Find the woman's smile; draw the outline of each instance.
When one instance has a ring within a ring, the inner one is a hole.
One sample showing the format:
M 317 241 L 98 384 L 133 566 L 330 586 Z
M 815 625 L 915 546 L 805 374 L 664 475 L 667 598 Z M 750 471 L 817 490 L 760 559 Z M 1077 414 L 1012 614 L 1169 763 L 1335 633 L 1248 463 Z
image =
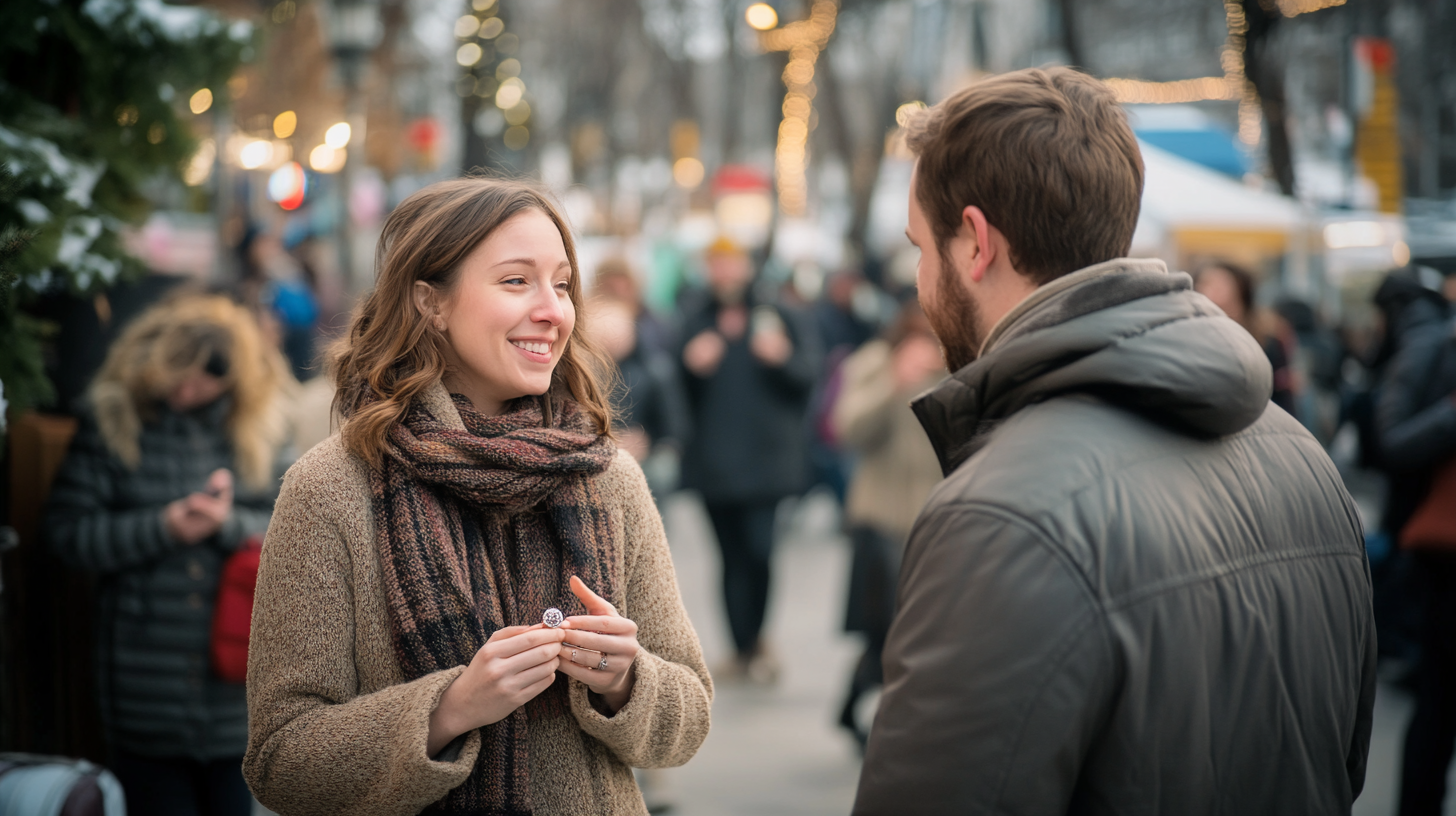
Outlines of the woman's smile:
M 545 363 L 551 363 L 552 342 L 547 341 L 516 339 L 510 339 L 510 343 L 524 352 L 528 360 Z

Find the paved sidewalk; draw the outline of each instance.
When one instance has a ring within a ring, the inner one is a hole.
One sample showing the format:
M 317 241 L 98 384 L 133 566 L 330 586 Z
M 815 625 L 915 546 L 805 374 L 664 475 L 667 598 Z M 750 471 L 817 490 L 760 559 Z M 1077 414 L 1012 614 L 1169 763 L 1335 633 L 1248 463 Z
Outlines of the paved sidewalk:
M 711 734 L 695 758 L 684 767 L 661 772 L 660 777 L 675 806 L 674 816 L 719 816 L 753 814 L 768 816 L 842 816 L 850 811 L 859 772 L 858 750 L 849 735 L 835 725 L 849 671 L 859 654 L 860 640 L 841 631 L 849 549 L 836 530 L 837 520 L 832 499 L 817 493 L 781 518 L 785 529 L 775 556 L 774 583 L 769 611 L 768 638 L 782 660 L 784 672 L 777 686 L 766 688 L 724 683 L 717 685 Z M 719 561 L 715 540 L 701 504 L 689 495 L 677 495 L 664 502 L 663 511 L 684 601 L 699 635 L 710 667 L 720 665 L 731 653 L 719 582 Z

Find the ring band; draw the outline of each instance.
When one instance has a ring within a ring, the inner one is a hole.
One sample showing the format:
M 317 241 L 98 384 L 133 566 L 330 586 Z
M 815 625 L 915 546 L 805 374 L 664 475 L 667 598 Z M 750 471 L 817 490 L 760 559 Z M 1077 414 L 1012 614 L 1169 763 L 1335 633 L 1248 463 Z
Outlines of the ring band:
M 577 657 L 580 652 L 588 652 L 599 655 L 601 660 L 598 665 L 605 661 L 605 654 L 597 650 L 590 649 L 569 644 L 564 644 L 572 649 L 568 660 L 572 663 L 586 667 L 592 667 L 591 663 L 578 661 Z

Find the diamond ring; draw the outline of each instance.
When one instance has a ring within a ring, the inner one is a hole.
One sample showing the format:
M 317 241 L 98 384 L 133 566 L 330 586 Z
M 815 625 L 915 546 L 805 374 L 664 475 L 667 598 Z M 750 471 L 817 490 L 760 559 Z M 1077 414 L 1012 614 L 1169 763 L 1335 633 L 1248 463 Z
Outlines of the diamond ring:
M 545 610 L 541 621 L 549 628 L 558 628 L 563 622 L 565 617 L 559 609 L 553 607 Z

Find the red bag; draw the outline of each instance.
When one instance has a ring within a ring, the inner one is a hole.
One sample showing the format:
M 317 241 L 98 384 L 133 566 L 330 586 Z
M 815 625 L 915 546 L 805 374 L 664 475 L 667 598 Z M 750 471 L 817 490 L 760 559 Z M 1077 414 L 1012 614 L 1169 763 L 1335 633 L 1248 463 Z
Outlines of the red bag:
M 1456 550 L 1456 456 L 1436 470 L 1429 493 L 1400 533 L 1400 544 L 1403 549 Z
M 244 683 L 246 676 L 251 619 L 262 545 L 262 536 L 251 536 L 225 561 L 217 594 L 212 625 L 210 649 L 213 668 L 218 677 L 229 682 Z

